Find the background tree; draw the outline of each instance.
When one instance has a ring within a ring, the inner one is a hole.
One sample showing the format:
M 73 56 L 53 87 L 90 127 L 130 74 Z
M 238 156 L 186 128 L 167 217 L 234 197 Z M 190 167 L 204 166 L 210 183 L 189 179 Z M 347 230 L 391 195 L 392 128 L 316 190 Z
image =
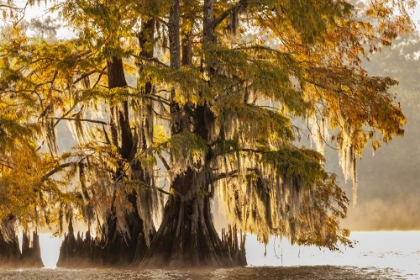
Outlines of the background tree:
M 20 29 L 13 27 L 2 31 L 2 36 L 5 40 L 1 47 L 2 53 L 0 82 L 1 86 L 0 142 L 0 160 L 1 164 L 0 175 L 0 198 L 1 202 L 0 211 L 0 240 L 1 256 L 13 263 L 22 258 L 36 266 L 42 266 L 40 255 L 37 229 L 54 222 L 54 207 L 58 202 L 63 203 L 69 202 L 69 196 L 60 189 L 63 185 L 62 181 L 53 176 L 61 170 L 60 162 L 46 153 L 39 150 L 38 141 L 41 136 L 41 125 L 36 122 L 37 112 L 39 105 L 37 97 L 30 89 L 30 80 L 23 77 L 31 70 L 20 64 L 21 59 L 26 59 L 25 54 L 31 50 L 21 47 L 26 41 L 26 37 Z M 16 224 L 24 231 L 22 253 L 18 246 Z M 34 249 L 29 243 L 32 233 Z

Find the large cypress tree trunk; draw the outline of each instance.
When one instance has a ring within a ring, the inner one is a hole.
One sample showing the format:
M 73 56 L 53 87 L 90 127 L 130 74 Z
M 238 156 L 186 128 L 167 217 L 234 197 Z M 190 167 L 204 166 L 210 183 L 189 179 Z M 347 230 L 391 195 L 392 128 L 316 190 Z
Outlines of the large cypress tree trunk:
M 163 220 L 143 263 L 147 267 L 155 267 L 163 264 L 169 268 L 192 267 L 219 267 L 242 266 L 246 265 L 245 248 L 245 235 L 238 235 L 236 228 L 229 227 L 228 232 L 223 231 L 221 239 L 215 229 L 211 213 L 210 202 L 213 195 L 211 169 L 209 165 L 212 155 L 210 150 L 203 160 L 203 166 L 198 168 L 190 168 L 175 177 L 171 185 L 174 194 L 169 197 L 164 209 Z M 203 105 L 190 110 L 190 115 L 195 121 L 193 132 L 206 140 L 210 137 L 208 128 L 215 119 L 207 106 Z M 172 132 L 176 133 L 179 126 L 172 126 Z M 183 126 L 182 120 L 178 125 Z
M 59 265 L 67 266 L 80 265 L 81 258 L 91 265 L 122 266 L 142 260 L 152 237 L 156 233 L 151 217 L 156 198 L 155 193 L 152 189 L 153 185 L 152 171 L 145 169 L 136 157 L 140 150 L 148 148 L 153 137 L 153 121 L 151 104 L 148 98 L 141 98 L 133 103 L 138 104 L 137 112 L 130 111 L 131 102 L 127 99 L 111 106 L 110 129 L 111 138 L 107 134 L 108 144 L 113 144 L 117 149 L 121 159 L 114 174 L 112 174 L 115 183 L 110 207 L 106 215 L 106 221 L 101 230 L 101 237 L 94 239 L 90 232 L 86 232 L 86 238 L 82 239 L 79 234 L 75 235 L 70 223 L 69 232 L 64 241 L 61 249 Z M 132 212 L 124 213 L 125 227 L 128 231 L 123 232 L 119 227 L 117 217 L 117 184 L 125 180 L 138 181 L 142 184 L 151 188 L 149 189 L 134 189 L 130 192 L 125 194 L 127 204 L 131 205 Z M 107 62 L 108 86 L 110 90 L 117 88 L 124 89 L 128 85 L 125 77 L 123 61 L 120 57 L 109 57 Z M 155 25 L 155 20 L 152 18 L 142 23 L 142 30 L 138 35 L 139 44 L 141 48 L 140 56 L 147 58 L 153 58 L 153 45 Z M 148 81 L 140 90 L 139 95 L 152 95 L 152 85 Z M 133 115 L 138 119 L 134 130 L 131 124 Z M 131 167 L 127 174 L 127 165 Z
M 197 187 L 201 180 L 205 175 L 206 171 L 197 172 L 189 168 L 185 174 L 177 176 L 172 185 L 172 187 L 177 195 L 170 196 L 165 206 L 163 220 L 143 263 L 144 267 L 159 267 L 163 265 L 169 268 L 198 267 L 218 267 L 241 266 L 246 265 L 245 251 L 244 246 L 245 238 L 241 235 L 238 243 L 236 231 L 231 229 L 228 233 L 223 235 L 223 241 L 219 236 L 214 227 L 212 216 L 210 209 L 210 195 L 202 195 L 208 191 Z
M 229 228 L 228 233 L 222 235 L 222 240 L 216 231 L 213 223 L 210 205 L 210 200 L 213 192 L 210 162 L 212 158 L 210 150 L 207 155 L 202 161 L 202 166 L 197 168 L 188 167 L 185 172 L 177 175 L 171 184 L 171 188 L 174 194 L 169 197 L 164 209 L 162 222 L 143 263 L 147 267 L 158 267 L 163 265 L 169 268 L 196 267 L 218 267 L 241 266 L 246 265 L 245 248 L 244 249 L 245 237 L 241 233 L 240 242 L 235 228 Z M 171 113 L 172 117 L 171 130 L 172 136 L 189 129 L 203 139 L 210 143 L 211 136 L 209 128 L 214 124 L 214 116 L 206 104 L 198 106 L 187 104 L 182 108 L 174 101 L 174 89 L 172 95 Z M 174 0 L 170 12 L 169 26 L 170 54 L 171 68 L 176 71 L 180 69 L 181 59 L 181 49 L 179 29 L 180 17 L 180 0 Z M 204 5 L 204 46 L 215 40 L 212 29 L 214 25 L 208 21 L 213 20 L 213 1 L 205 0 Z M 186 66 L 189 62 L 189 51 L 187 42 L 183 42 L 182 61 Z M 194 126 L 191 130 L 191 122 Z
M 114 190 L 114 194 L 112 198 L 111 207 L 107 217 L 107 229 L 103 229 L 103 238 L 102 242 L 106 249 L 104 253 L 104 263 L 112 265 L 118 264 L 119 265 L 129 264 L 133 261 L 136 254 L 137 242 L 146 243 L 142 240 L 138 241 L 139 237 L 144 237 L 143 232 L 143 222 L 139 215 L 137 205 L 137 192 L 134 190 L 127 195 L 128 202 L 132 205 L 133 211 L 125 215 L 126 226 L 129 230 L 128 234 L 120 232 L 117 227 L 117 214 L 115 202 L 116 196 L 116 190 Z M 130 180 L 144 180 L 143 175 L 144 173 L 141 166 L 137 161 L 133 161 L 137 150 L 137 136 L 133 132 L 130 124 L 129 107 L 128 101 L 126 100 L 119 105 L 111 109 L 113 112 L 111 123 L 114 125 L 112 134 L 119 134 L 121 139 L 121 144 L 114 138 L 114 145 L 118 147 L 122 159 L 115 175 L 115 181 L 120 181 L 124 178 L 128 177 L 124 170 L 126 162 L 130 165 L 134 175 Z M 117 88 L 126 88 L 127 84 L 124 73 L 123 62 L 121 58 L 113 57 L 108 62 L 108 83 L 110 89 Z

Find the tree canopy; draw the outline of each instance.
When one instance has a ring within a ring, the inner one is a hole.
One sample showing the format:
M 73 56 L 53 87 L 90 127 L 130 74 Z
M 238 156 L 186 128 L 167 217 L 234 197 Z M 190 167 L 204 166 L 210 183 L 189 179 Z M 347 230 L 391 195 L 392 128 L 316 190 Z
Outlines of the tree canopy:
M 265 244 L 271 235 L 283 236 L 298 244 L 323 246 L 334 250 L 339 242 L 350 246 L 348 230 L 340 228 L 339 223 L 346 216 L 349 199 L 337 184 L 336 175 L 325 172 L 323 152 L 326 142 L 337 146 L 344 175 L 354 181 L 353 201 L 356 201 L 357 180 L 356 167 L 357 157 L 368 144 L 375 150 L 395 136 L 403 135 L 406 120 L 391 88 L 398 82 L 390 77 L 371 76 L 363 67 L 362 60 L 388 46 L 400 35 L 412 31 L 412 25 L 407 10 L 414 7 L 415 1 L 371 1 L 367 4 L 338 0 L 287 1 L 209 0 L 109 1 L 68 0 L 47 2 L 60 19 L 60 25 L 74 32 L 74 37 L 57 39 L 51 29 L 51 21 L 33 22 L 32 27 L 25 24 L 13 2 L 0 6 L 9 25 L 2 33 L 0 72 L 0 162 L 1 166 L 0 219 L 12 215 L 23 225 L 56 227 L 58 232 L 64 232 L 63 224 L 82 220 L 100 237 L 104 248 L 118 239 L 135 248 L 141 243 L 143 247 L 127 255 L 129 262 L 143 259 L 143 265 L 155 265 L 167 260 L 168 266 L 187 265 L 227 265 L 244 264 L 222 245 L 228 242 L 238 251 L 240 245 L 219 238 L 212 221 L 210 200 L 216 197 L 223 204 L 228 221 L 244 232 L 255 233 Z M 303 132 L 292 122 L 298 118 L 306 121 L 318 151 L 303 146 L 298 142 Z M 63 124 L 68 125 L 74 139 L 68 142 L 62 128 L 57 130 Z

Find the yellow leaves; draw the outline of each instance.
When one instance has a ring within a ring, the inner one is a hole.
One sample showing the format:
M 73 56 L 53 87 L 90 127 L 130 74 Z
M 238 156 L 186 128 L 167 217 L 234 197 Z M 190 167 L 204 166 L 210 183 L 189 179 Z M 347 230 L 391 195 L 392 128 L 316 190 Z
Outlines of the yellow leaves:
M 174 91 L 175 95 L 173 100 L 178 103 L 180 107 L 188 103 L 191 103 L 195 105 L 202 105 L 206 100 L 208 96 L 201 94 L 205 92 L 200 92 L 204 86 L 204 81 L 200 79 L 201 73 L 196 69 L 188 67 L 182 67 L 181 70 L 171 73 L 166 77 L 166 83 L 168 83 L 168 88 L 171 83 L 174 87 Z
M 366 11 L 366 15 L 370 17 L 374 17 L 385 18 L 390 16 L 393 12 L 391 8 L 386 6 L 385 7 L 385 3 L 374 1 L 377 3 L 373 4 L 373 2 L 370 7 Z
M 124 71 L 126 76 L 130 76 L 134 77 L 137 76 L 138 70 L 137 66 L 134 64 L 134 60 L 132 59 L 128 59 L 124 61 Z
M 386 1 L 371 1 L 368 5 L 365 13 L 378 28 L 375 35 L 381 39 L 381 43 L 386 46 L 391 44 L 391 43 L 397 36 L 411 32 L 414 30 L 414 24 L 410 17 L 410 13 L 415 5 L 412 0 L 406 1 L 402 0 L 396 1 L 384 0 Z
M 40 196 L 42 191 L 47 185 L 44 186 L 43 175 L 46 174 L 53 165 L 53 163 L 49 157 L 40 157 L 31 150 L 24 146 L 10 152 L 9 160 L 10 168 L 4 169 L 0 177 L 0 193 L 5 195 L 3 203 L 9 210 L 7 214 L 12 213 L 21 219 L 27 221 L 32 219 L 35 214 L 35 208 L 41 204 Z M 51 181 L 50 185 L 54 188 L 54 184 Z
M 154 140 L 154 144 L 158 146 L 163 144 L 167 142 L 169 140 L 169 136 L 167 133 L 167 129 L 162 125 L 155 125 L 154 128 L 154 134 L 153 132 Z
M 406 120 L 399 107 L 394 102 L 393 94 L 388 92 L 391 86 L 395 85 L 396 81 L 390 78 L 370 77 L 362 73 L 358 73 L 354 70 L 350 69 L 331 68 L 327 69 L 318 68 L 308 71 L 309 75 L 308 81 L 316 86 L 311 92 L 311 97 L 315 100 L 324 100 L 328 119 L 333 127 L 337 126 L 342 127 L 346 124 L 350 125 L 358 131 L 362 131 L 363 126 L 368 126 L 383 133 L 383 140 L 388 141 L 395 135 L 401 135 L 401 126 L 405 124 Z M 354 138 L 354 144 L 360 152 L 366 144 L 367 135 L 363 132 L 360 136 Z M 322 81 L 328 81 L 325 87 Z

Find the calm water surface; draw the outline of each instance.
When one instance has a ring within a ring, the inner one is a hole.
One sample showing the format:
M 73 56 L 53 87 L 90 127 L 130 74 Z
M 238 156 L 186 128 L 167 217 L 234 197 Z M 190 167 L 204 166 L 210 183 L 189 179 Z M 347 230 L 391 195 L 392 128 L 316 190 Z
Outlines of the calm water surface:
M 5 280 L 31 279 L 35 280 L 52 279 L 56 280 L 97 279 L 111 280 L 119 279 L 166 280 L 170 279 L 203 280 L 233 279 L 240 280 L 250 279 L 254 280 L 289 279 L 390 279 L 408 279 L 403 276 L 397 274 L 389 270 L 380 270 L 371 268 L 338 267 L 333 266 L 302 266 L 298 267 L 253 267 L 226 269 L 193 271 L 143 270 L 145 271 L 133 270 L 103 269 L 63 269 L 59 268 L 55 269 L 18 269 L 2 270 L 0 273 L 0 279 Z
M 186 270 L 182 271 L 174 270 L 129 270 L 107 269 L 64 269 L 60 268 L 52 269 L 0 269 L 0 279 L 9 280 L 27 279 L 42 280 L 46 279 L 61 280 L 92 279 L 102 279 L 106 280 L 117 279 L 185 279 L 198 280 L 235 279 L 239 280 L 246 279 L 258 280 L 271 279 L 404 279 L 420 279 L 420 232 L 354 232 L 350 238 L 359 242 L 354 248 L 344 248 L 339 252 L 332 252 L 314 247 L 304 247 L 292 246 L 286 240 L 272 239 L 265 248 L 252 236 L 247 236 L 247 257 L 249 266 L 244 268 L 206 270 Z M 52 246 L 43 246 L 43 252 L 44 258 L 55 254 L 52 250 Z

